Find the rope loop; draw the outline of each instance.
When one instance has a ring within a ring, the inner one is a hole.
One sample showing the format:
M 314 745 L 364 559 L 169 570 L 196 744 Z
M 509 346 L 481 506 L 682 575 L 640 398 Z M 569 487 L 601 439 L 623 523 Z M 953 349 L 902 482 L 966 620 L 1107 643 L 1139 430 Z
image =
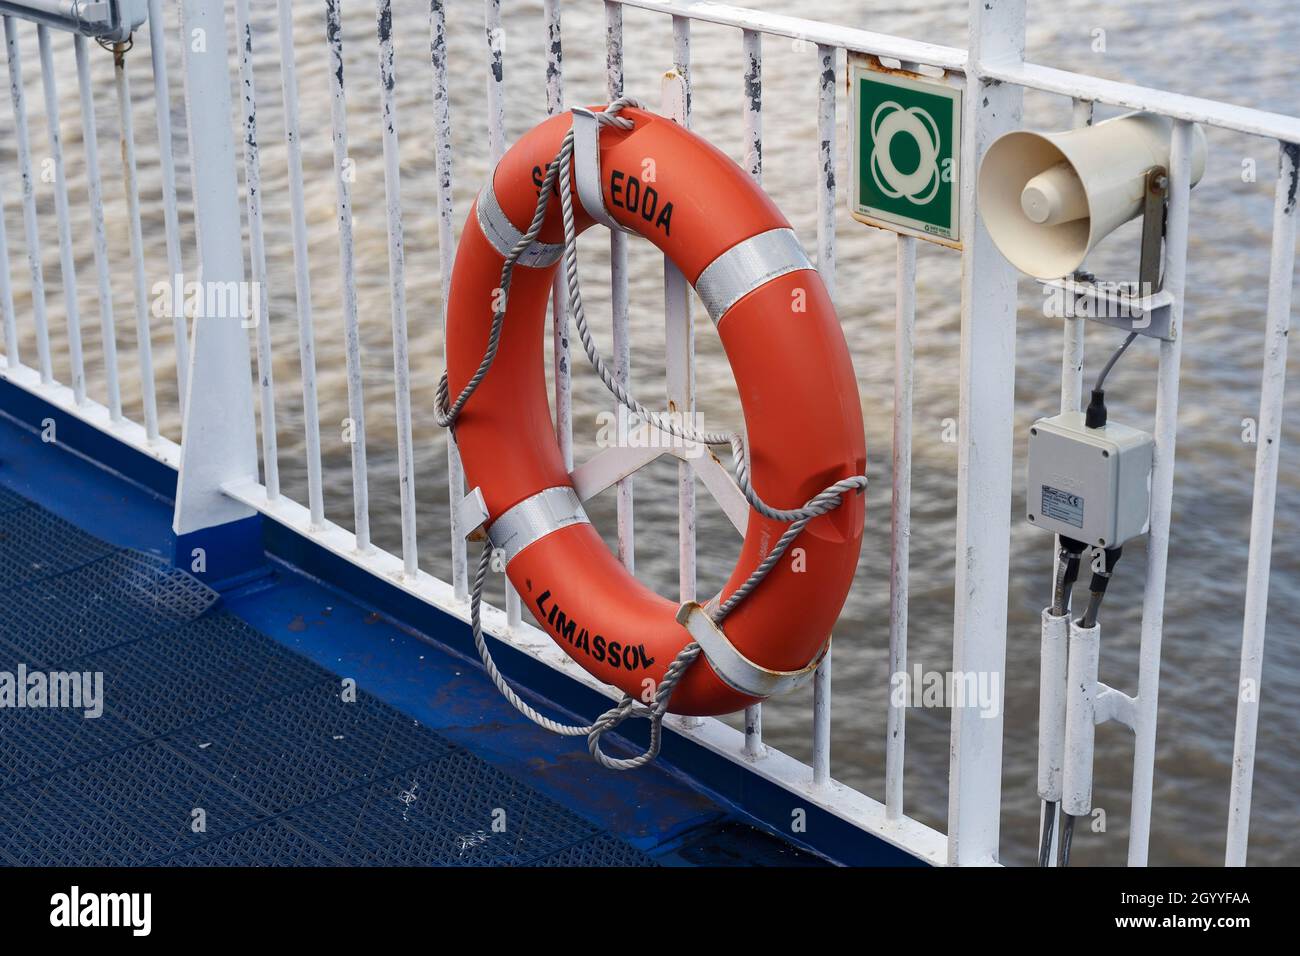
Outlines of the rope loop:
M 521 714 L 540 727 L 561 736 L 587 736 L 589 752 L 600 765 L 613 770 L 635 769 L 655 759 L 659 753 L 662 736 L 662 722 L 676 686 L 702 650 L 694 641 L 687 644 L 668 667 L 650 705 L 642 704 L 626 694 L 616 705 L 605 712 L 589 725 L 573 725 L 561 723 L 543 715 L 522 699 L 500 672 L 487 646 L 481 620 L 482 590 L 489 567 L 493 548 L 490 542 L 484 542 L 471 591 L 470 616 L 474 643 L 487 673 L 502 696 Z M 614 729 L 633 716 L 647 718 L 651 724 L 649 745 L 644 752 L 630 758 L 612 758 L 601 750 L 601 739 L 605 733 Z

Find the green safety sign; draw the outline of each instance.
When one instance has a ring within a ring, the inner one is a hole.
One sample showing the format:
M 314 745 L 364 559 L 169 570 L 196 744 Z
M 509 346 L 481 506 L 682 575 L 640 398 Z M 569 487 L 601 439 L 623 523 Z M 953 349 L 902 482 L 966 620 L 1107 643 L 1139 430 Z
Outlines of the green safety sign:
M 959 245 L 961 118 L 961 89 L 945 79 L 883 70 L 872 57 L 850 58 L 851 212 L 858 221 L 953 246 Z

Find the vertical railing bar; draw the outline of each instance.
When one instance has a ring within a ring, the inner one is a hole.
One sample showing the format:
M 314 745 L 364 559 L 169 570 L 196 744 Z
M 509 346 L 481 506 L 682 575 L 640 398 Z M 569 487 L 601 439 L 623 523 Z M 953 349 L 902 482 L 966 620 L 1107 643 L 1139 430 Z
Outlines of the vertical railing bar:
M 695 409 L 695 351 L 692 315 L 693 295 L 687 279 L 669 258 L 665 256 L 663 268 L 664 305 L 666 346 L 666 395 L 670 412 L 683 416 L 683 421 L 692 422 Z M 697 588 L 696 561 L 696 505 L 694 468 L 690 462 L 680 459 L 677 464 L 679 601 L 695 600 Z M 690 19 L 675 15 L 672 19 L 674 72 L 665 77 L 662 92 L 662 113 L 688 129 L 691 124 L 691 97 L 690 70 L 691 52 Z M 686 727 L 699 726 L 699 718 L 685 718 Z
M 119 113 L 120 135 L 128 213 L 138 354 L 146 434 L 150 443 L 158 438 L 157 400 L 153 364 L 150 321 L 150 308 L 145 283 L 143 242 L 135 151 L 135 139 L 129 78 L 126 67 L 126 45 L 120 44 L 114 49 L 115 82 Z
M 503 42 L 500 0 L 485 0 L 485 30 L 489 54 L 488 91 L 489 108 L 488 117 L 489 150 L 492 169 L 488 175 L 494 175 L 496 165 L 505 153 L 505 108 Z M 507 621 L 507 628 L 512 630 L 518 627 L 522 618 L 521 602 L 518 594 L 507 578 L 504 585 Z
M 1151 488 L 1151 512 L 1147 546 L 1147 567 L 1141 630 L 1128 862 L 1130 866 L 1146 866 L 1148 857 L 1155 751 L 1160 659 L 1173 493 L 1181 355 L 1183 339 L 1184 297 L 1190 206 L 1190 183 L 1194 142 L 1192 122 L 1176 119 L 1172 136 L 1163 289 L 1171 294 L 1171 340 L 1161 340 L 1156 388 L 1155 443 Z
M 691 61 L 691 21 L 689 17 L 673 15 L 672 19 L 674 67 L 682 78 L 685 91 L 685 99 L 683 113 L 683 125 L 690 128 L 692 117 L 692 88 L 690 75 Z
M 627 261 L 627 235 L 618 229 L 610 231 L 611 306 L 615 380 L 624 387 L 628 386 L 631 366 Z M 623 94 L 624 51 L 622 5 L 616 2 L 605 2 L 606 31 L 606 74 L 607 96 L 611 102 Z M 618 482 L 616 490 L 618 557 L 630 572 L 635 572 L 634 479 L 630 476 Z
M 572 388 L 569 349 L 566 295 L 562 270 L 557 270 L 554 278 L 551 300 L 553 340 L 553 368 L 555 403 L 555 423 L 558 442 L 566 470 L 573 471 Z M 563 63 L 560 0 L 544 0 L 543 8 L 547 34 L 546 91 L 547 115 L 554 115 L 564 110 Z
M 762 184 L 762 35 L 756 31 L 742 30 L 742 46 L 744 61 L 743 85 L 744 153 L 742 165 L 757 184 Z M 762 757 L 766 752 L 762 738 L 762 704 L 756 703 L 746 708 L 744 715 L 744 753 L 751 758 Z
M 250 259 L 252 278 L 257 299 L 256 356 L 262 438 L 263 478 L 268 501 L 276 501 L 280 493 L 272 348 L 270 337 L 269 297 L 262 210 L 262 189 L 251 25 L 249 21 L 248 0 L 236 0 L 235 13 L 240 65 L 241 113 L 244 133 L 243 148 L 246 205 L 250 243 Z
M 430 0 L 430 32 L 434 117 L 435 157 L 438 181 L 437 188 L 440 277 L 443 337 L 445 344 L 448 294 L 455 255 L 453 184 L 453 159 L 448 76 L 445 7 L 443 0 Z M 464 476 L 457 445 L 449 432 L 447 441 L 449 520 L 451 543 L 453 589 L 457 600 L 468 601 L 469 591 L 466 541 L 457 516 L 457 506 L 464 494 Z
M 1300 144 L 1280 143 L 1268 287 L 1267 322 L 1259 417 L 1240 671 L 1225 862 L 1229 866 L 1245 866 L 1247 854 L 1266 621 L 1280 451 L 1297 226 L 1296 203 L 1297 185 L 1300 180 Z
M 418 553 L 415 505 L 414 464 L 406 302 L 404 243 L 400 186 L 400 159 L 395 100 L 394 50 L 391 0 L 376 0 L 382 118 L 381 122 L 391 298 L 395 403 L 396 407 L 403 567 L 406 576 L 414 576 L 418 570 Z
M 962 101 L 959 189 L 962 248 L 956 527 L 952 672 L 997 681 L 997 713 L 967 705 L 951 707 L 947 859 L 951 865 L 991 865 L 997 862 L 999 849 L 1004 715 L 1001 706 L 1002 676 L 1005 670 L 1012 482 L 1017 273 L 993 245 L 975 198 L 976 171 L 989 143 L 1001 133 L 1019 126 L 1023 89 L 1013 84 L 1001 84 L 984 78 L 984 63 L 1018 63 L 1024 60 L 1025 0 L 1002 0 L 997 4 L 977 2 L 969 4 L 969 54 Z
M 326 0 L 326 37 L 330 50 L 332 144 L 336 187 L 336 206 L 342 298 L 341 304 L 344 336 L 350 431 L 350 450 L 355 544 L 358 552 L 365 553 L 371 550 L 368 499 L 368 479 L 363 377 L 361 363 L 351 198 L 349 157 L 340 0 Z
M 3 320 L 6 368 L 12 371 L 21 365 L 15 309 L 13 299 L 6 226 L 4 219 L 3 189 L 0 187 L 0 316 Z
M 667 326 L 668 354 L 667 382 L 670 410 L 683 416 L 687 422 L 694 413 L 694 338 L 691 289 L 681 271 L 665 256 L 664 265 L 665 314 Z M 696 595 L 696 522 L 694 470 L 690 462 L 678 461 L 679 543 L 679 597 L 681 601 L 694 600 Z M 673 58 L 680 88 L 674 91 L 670 83 L 664 90 L 669 96 L 664 109 L 673 120 L 688 128 L 691 123 L 690 61 L 691 57 L 690 21 L 687 17 L 673 16 Z
M 323 526 L 324 516 L 320 435 L 313 325 L 299 121 L 299 110 L 292 11 L 292 0 L 278 0 L 278 22 L 281 80 L 288 165 L 295 273 L 295 287 L 298 316 L 298 334 L 302 384 L 305 440 L 307 461 L 310 526 L 314 529 Z
M 895 376 L 893 413 L 891 531 L 889 666 L 890 686 L 895 676 L 907 673 L 911 506 L 912 444 L 916 286 L 916 239 L 899 234 L 896 245 L 896 284 Z M 906 707 L 891 694 L 887 716 L 886 759 L 886 817 L 892 820 L 902 819 L 904 802 L 905 730 Z
M 32 175 L 30 143 L 21 66 L 20 46 L 16 24 L 11 16 L 4 16 L 4 21 L 11 99 L 14 119 L 15 143 L 21 178 L 26 249 L 32 285 L 32 310 L 36 336 L 39 369 L 42 383 L 47 385 L 54 383 L 48 329 L 44 279 L 36 205 L 34 180 Z
M 1063 336 L 1060 408 L 1061 413 L 1081 411 L 1083 406 L 1086 319 L 1081 316 L 1070 314 L 1063 317 Z M 1076 129 L 1092 125 L 1095 104 L 1088 99 L 1072 99 L 1072 126 Z M 1053 558 L 1053 581 L 1059 564 L 1059 542 L 1054 539 L 1052 548 Z
M 831 300 L 835 298 L 835 222 L 836 200 L 835 172 L 836 152 L 836 48 L 819 44 L 817 50 L 819 61 L 818 134 L 819 146 L 819 172 L 817 232 L 817 268 Z M 815 785 L 824 785 L 830 780 L 830 756 L 833 650 L 829 648 L 814 677 L 813 730 L 813 780 Z
M 158 136 L 165 233 L 169 270 L 173 282 L 180 283 L 183 269 L 178 218 L 170 109 L 171 105 L 166 56 L 166 33 L 160 0 L 148 0 L 148 26 L 155 99 L 156 124 Z M 183 310 L 174 310 L 173 323 L 179 403 L 183 410 L 188 388 L 189 360 L 188 328 Z
M 485 0 L 485 26 L 489 57 L 488 96 L 489 110 L 488 127 L 490 160 L 494 165 L 505 153 L 505 95 L 503 79 L 503 35 L 500 0 Z
M 1076 315 L 1066 315 L 1064 322 L 1060 409 L 1062 413 L 1082 410 L 1085 332 L 1086 319 Z M 1074 99 L 1072 106 L 1072 125 L 1076 128 L 1091 126 L 1093 119 L 1094 103 L 1088 100 Z
M 1060 411 L 1064 413 L 1081 411 L 1083 404 L 1086 319 L 1074 314 L 1067 314 L 1063 319 L 1063 338 L 1061 368 Z M 1082 128 L 1092 125 L 1095 105 L 1091 100 L 1073 98 L 1071 119 L 1073 128 Z M 1053 581 L 1059 572 L 1060 552 L 1059 537 L 1054 537 L 1052 544 Z M 1049 865 L 1055 865 L 1059 846 L 1058 842 L 1054 842 L 1049 849 Z M 1041 813 L 1046 813 L 1048 808 L 1045 802 L 1040 808 L 1040 829 L 1042 825 Z
M 86 402 L 85 377 L 81 330 L 66 178 L 64 172 L 60 114 L 53 56 L 48 27 L 38 23 L 37 32 L 48 137 L 53 167 L 55 204 L 58 227 L 61 280 L 68 333 L 68 343 L 72 389 L 75 401 L 79 406 Z
M 92 231 L 92 242 L 96 270 L 102 346 L 110 421 L 116 423 L 122 420 L 122 415 L 114 314 L 104 214 L 101 176 L 99 167 L 96 122 L 89 64 L 88 39 L 78 34 L 73 36 L 78 82 Z
M 817 268 L 830 296 L 834 301 L 836 269 L 835 204 L 836 188 L 835 184 L 836 78 L 835 48 L 818 44 L 819 70 L 819 100 L 818 104 L 819 174 L 817 233 Z
M 757 184 L 761 185 L 763 168 L 762 97 L 762 35 L 756 31 L 744 30 L 741 35 L 745 67 L 743 81 L 744 103 L 744 153 L 742 165 Z

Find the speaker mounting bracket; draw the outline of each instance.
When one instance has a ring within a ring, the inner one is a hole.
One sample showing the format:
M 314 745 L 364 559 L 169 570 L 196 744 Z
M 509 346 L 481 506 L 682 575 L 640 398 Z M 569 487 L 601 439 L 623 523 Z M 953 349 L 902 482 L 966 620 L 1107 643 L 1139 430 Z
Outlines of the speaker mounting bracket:
M 1073 276 L 1060 279 L 1038 280 L 1059 304 L 1051 309 L 1057 318 L 1083 318 L 1122 330 L 1166 341 L 1173 341 L 1177 334 L 1172 324 L 1172 294 L 1162 290 L 1145 296 L 1133 294 L 1134 283 L 1106 283 L 1086 273 L 1077 273 Z
M 1147 171 L 1143 207 L 1139 275 L 1137 282 L 1104 281 L 1083 270 L 1059 279 L 1038 280 L 1045 288 L 1054 292 L 1055 312 L 1059 318 L 1085 318 L 1129 332 L 1167 341 L 1173 341 L 1177 333 L 1172 322 L 1172 295 L 1162 289 L 1161 263 L 1168 190 L 1167 172 L 1163 167 L 1154 166 Z

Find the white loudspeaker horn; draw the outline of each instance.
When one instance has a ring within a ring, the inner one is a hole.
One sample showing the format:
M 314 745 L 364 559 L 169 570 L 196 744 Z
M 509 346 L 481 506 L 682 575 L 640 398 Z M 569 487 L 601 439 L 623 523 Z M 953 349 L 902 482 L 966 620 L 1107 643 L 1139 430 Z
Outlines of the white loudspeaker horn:
M 1074 272 L 1094 246 L 1115 228 L 1137 215 L 1143 207 L 1147 171 L 1154 167 L 1169 168 L 1173 120 L 1152 113 L 1134 112 L 1087 127 L 1051 135 L 1019 130 L 1002 135 L 987 149 L 978 175 L 978 200 L 985 225 L 1002 254 L 1021 271 L 1038 278 L 1057 278 Z M 1205 132 L 1195 125 L 1192 159 L 1192 185 L 1200 180 L 1206 164 Z

